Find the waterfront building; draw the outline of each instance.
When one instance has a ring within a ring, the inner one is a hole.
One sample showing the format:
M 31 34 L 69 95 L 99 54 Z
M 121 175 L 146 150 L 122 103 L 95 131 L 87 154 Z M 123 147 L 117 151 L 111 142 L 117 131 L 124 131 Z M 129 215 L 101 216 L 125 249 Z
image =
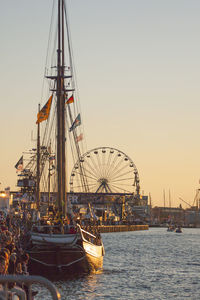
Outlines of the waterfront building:
M 148 196 L 131 194 L 117 193 L 68 193 L 67 196 L 72 206 L 73 210 L 82 216 L 88 216 L 88 209 L 84 209 L 87 207 L 89 202 L 92 206 L 96 216 L 100 223 L 109 224 L 119 224 L 120 222 L 124 223 L 139 224 L 147 223 L 149 219 L 150 213 L 150 209 L 148 205 Z M 19 206 L 27 207 L 30 210 L 35 210 L 35 195 L 31 193 L 26 193 L 12 192 L 14 201 L 16 207 Z M 56 194 L 52 192 L 50 193 L 45 192 L 41 192 L 41 202 L 43 211 L 44 216 L 48 208 L 48 206 L 52 206 L 56 200 Z

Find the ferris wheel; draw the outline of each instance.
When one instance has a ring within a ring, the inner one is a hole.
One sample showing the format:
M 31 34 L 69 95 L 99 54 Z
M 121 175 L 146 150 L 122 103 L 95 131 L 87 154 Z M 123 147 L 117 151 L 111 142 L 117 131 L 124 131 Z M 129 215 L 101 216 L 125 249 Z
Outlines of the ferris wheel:
M 114 148 L 106 147 L 100 147 L 91 150 L 83 154 L 74 166 L 70 178 L 70 191 L 73 192 L 106 193 L 134 193 L 139 194 L 140 190 L 139 180 L 139 176 L 138 171 L 133 161 L 126 154 L 121 151 Z

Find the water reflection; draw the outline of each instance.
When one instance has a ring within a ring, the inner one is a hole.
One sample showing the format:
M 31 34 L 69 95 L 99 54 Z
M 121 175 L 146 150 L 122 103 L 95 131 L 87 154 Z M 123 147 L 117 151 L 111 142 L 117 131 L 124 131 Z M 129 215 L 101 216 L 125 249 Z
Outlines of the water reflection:
M 83 299 L 92 300 L 97 298 L 103 296 L 100 292 L 96 292 L 102 290 L 101 284 L 102 286 L 102 284 L 100 276 L 101 276 L 102 272 L 101 273 L 95 274 L 86 275 L 74 278 L 66 281 L 62 281 L 56 282 L 54 283 L 60 292 L 62 296 L 62 299 Z

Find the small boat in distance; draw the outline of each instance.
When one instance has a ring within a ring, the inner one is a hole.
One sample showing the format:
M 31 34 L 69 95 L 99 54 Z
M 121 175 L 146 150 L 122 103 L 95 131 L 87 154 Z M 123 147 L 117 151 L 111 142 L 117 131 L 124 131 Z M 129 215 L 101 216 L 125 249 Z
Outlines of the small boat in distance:
M 182 233 L 182 229 L 181 226 L 178 226 L 175 231 L 177 233 Z
M 168 225 L 167 231 L 170 232 L 174 232 L 175 231 L 175 227 L 172 223 L 171 225 Z

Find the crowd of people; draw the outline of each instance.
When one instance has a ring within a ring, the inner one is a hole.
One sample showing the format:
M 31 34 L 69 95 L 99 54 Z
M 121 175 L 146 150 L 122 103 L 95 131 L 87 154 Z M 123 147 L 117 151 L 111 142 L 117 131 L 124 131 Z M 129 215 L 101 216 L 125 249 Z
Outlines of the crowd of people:
M 28 275 L 27 266 L 29 258 L 29 255 L 22 249 L 21 244 L 21 238 L 20 240 L 21 231 L 25 230 L 22 219 L 17 216 L 9 214 L 5 215 L 4 211 L 0 211 L 0 275 L 11 274 L 21 274 Z
M 0 275 L 29 275 L 28 271 L 28 267 L 29 255 L 23 249 L 21 245 L 21 236 L 26 235 L 23 219 L 11 213 L 6 215 L 4 211 L 0 211 Z M 10 290 L 17 287 L 26 293 L 28 292 L 26 286 L 19 285 L 15 283 L 16 284 L 9 284 L 9 288 Z M 0 291 L 3 291 L 3 286 L 0 285 Z

